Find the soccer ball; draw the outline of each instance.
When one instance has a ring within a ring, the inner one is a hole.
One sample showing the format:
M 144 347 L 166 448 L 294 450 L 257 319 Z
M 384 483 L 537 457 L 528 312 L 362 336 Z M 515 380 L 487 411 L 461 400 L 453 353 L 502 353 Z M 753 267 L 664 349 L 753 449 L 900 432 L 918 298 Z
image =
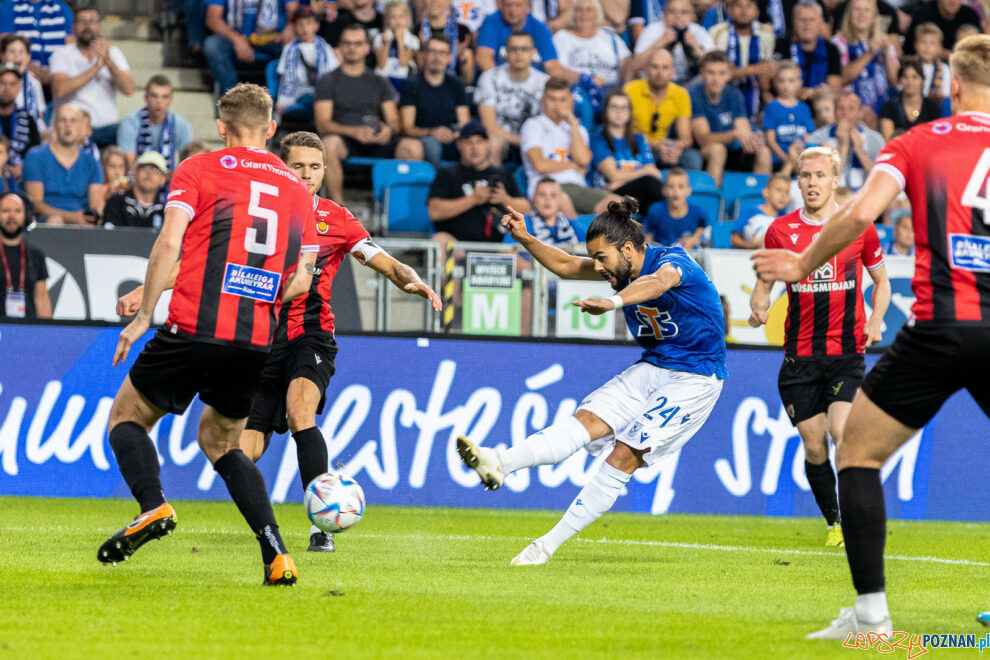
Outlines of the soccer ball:
M 340 472 L 329 472 L 314 478 L 307 487 L 304 496 L 304 505 L 312 523 L 325 532 L 335 533 L 345 531 L 354 525 L 362 518 L 365 508 L 365 497 L 361 486 L 348 475 Z

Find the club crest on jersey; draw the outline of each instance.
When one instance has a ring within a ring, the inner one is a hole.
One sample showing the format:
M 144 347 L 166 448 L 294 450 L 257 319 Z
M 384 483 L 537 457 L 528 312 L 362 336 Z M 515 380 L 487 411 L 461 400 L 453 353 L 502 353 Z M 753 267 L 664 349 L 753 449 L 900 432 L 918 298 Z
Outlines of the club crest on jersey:
M 932 126 L 932 132 L 938 135 L 944 135 L 952 131 L 952 124 L 949 122 L 938 122 Z
M 221 166 L 227 169 L 232 169 L 236 168 L 237 164 L 237 159 L 232 155 L 228 155 L 222 156 L 219 162 Z
M 270 303 L 275 301 L 281 278 L 281 274 L 275 272 L 227 262 L 225 270 L 222 291 L 229 294 Z
M 319 220 L 316 224 L 316 229 L 319 234 L 324 235 L 329 231 L 329 224 L 323 220 Z

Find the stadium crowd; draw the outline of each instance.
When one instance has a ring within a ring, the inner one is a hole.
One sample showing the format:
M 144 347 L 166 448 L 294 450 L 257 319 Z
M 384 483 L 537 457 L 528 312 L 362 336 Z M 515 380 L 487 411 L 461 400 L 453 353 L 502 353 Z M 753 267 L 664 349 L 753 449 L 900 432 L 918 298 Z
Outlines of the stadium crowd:
M 796 188 L 791 176 L 797 156 L 806 146 L 829 145 L 839 151 L 846 194 L 861 187 L 884 143 L 915 125 L 950 115 L 948 56 L 957 39 L 990 29 L 990 1 L 982 0 L 452 0 L 185 0 L 188 48 L 201 56 L 220 95 L 239 81 L 265 80 L 276 103 L 276 119 L 287 128 L 314 130 L 322 137 L 329 157 L 324 189 L 331 198 L 344 204 L 344 173 L 353 158 L 425 160 L 437 171 L 427 209 L 438 236 L 460 240 L 504 241 L 498 219 L 508 205 L 528 212 L 547 179 L 557 182 L 557 213 L 526 217 L 554 236 L 557 223 L 568 228 L 626 194 L 639 200 L 647 230 L 656 242 L 754 249 L 774 217 L 794 208 Z M 89 4 L 73 8 L 62 0 L 0 0 L 0 193 L 17 193 L 29 202 L 27 224 L 159 227 L 169 178 L 180 160 L 209 147 L 173 105 L 173 85 L 165 75 L 153 75 L 144 87 L 144 108 L 118 117 L 116 96 L 135 94 L 135 80 L 120 49 L 103 36 L 103 17 Z M 903 197 L 883 216 L 890 253 L 911 254 L 910 207 Z M 735 172 L 750 175 L 741 194 Z M 697 203 L 698 194 L 719 200 L 714 206 Z

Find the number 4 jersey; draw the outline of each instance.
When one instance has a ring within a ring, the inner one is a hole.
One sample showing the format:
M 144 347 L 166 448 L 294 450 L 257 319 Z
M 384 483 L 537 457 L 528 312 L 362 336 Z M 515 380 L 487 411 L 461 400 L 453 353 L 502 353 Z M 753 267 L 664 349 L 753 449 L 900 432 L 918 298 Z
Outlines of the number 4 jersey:
M 990 114 L 972 112 L 920 125 L 889 143 L 878 156 L 875 168 L 894 177 L 909 196 L 916 245 L 915 270 L 912 287 L 916 300 L 911 310 L 915 321 L 940 323 L 977 322 L 990 325 L 990 193 L 988 181 L 990 174 Z
M 656 273 L 663 265 L 670 265 L 680 273 L 681 281 L 658 298 L 623 308 L 629 331 L 644 350 L 641 360 L 662 368 L 683 371 L 723 379 L 727 377 L 724 314 L 718 292 L 701 267 L 680 247 L 663 248 L 650 245 L 646 249 L 640 276 Z
M 198 341 L 231 344 L 268 351 L 276 325 L 284 285 L 297 264 L 300 252 L 318 252 L 312 197 L 306 187 L 280 159 L 266 150 L 250 147 L 236 147 L 194 156 L 179 165 L 172 180 L 166 208 L 180 208 L 192 218 L 183 236 L 181 266 L 173 289 L 166 330 Z

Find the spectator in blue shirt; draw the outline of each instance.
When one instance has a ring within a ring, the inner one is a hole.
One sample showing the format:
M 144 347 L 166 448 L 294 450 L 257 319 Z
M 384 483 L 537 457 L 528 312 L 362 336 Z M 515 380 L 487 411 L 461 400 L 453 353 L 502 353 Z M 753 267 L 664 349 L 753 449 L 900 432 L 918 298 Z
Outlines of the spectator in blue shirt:
M 884 253 L 889 255 L 913 256 L 915 253 L 915 243 L 911 213 L 910 209 L 898 209 L 890 214 L 894 223 L 893 238 L 885 246 Z
M 24 188 L 34 203 L 36 214 L 48 217 L 44 220 L 51 225 L 73 224 L 80 225 L 92 225 L 99 222 L 104 205 L 102 171 L 99 162 L 87 151 L 80 150 L 84 140 L 85 120 L 83 110 L 70 103 L 59 106 L 56 110 L 53 121 L 53 138 L 50 144 L 39 146 L 28 152 L 24 159 L 22 180 Z
M 127 156 L 127 171 L 133 170 L 138 157 L 146 151 L 155 151 L 164 157 L 168 165 L 169 171 L 174 171 L 179 162 L 179 154 L 186 145 L 193 141 L 193 129 L 188 119 L 171 111 L 173 99 L 173 87 L 171 81 L 163 74 L 157 74 L 148 79 L 145 88 L 145 107 L 129 114 L 117 126 L 117 145 Z
M 728 57 L 723 51 L 711 51 L 703 56 L 701 62 L 702 84 L 690 89 L 692 117 L 692 131 L 705 159 L 705 169 L 720 187 L 724 170 L 752 172 L 762 174 L 770 174 L 771 154 L 761 134 L 753 131 L 747 115 L 743 95 L 735 86 L 727 85 L 733 72 Z
M 542 64 L 542 69 L 551 76 L 562 75 L 562 70 L 549 28 L 529 13 L 529 0 L 502 0 L 498 11 L 487 16 L 479 29 L 476 56 L 478 66 L 481 71 L 486 71 L 506 62 L 505 46 L 507 38 L 512 32 L 520 30 L 532 35 L 537 52 L 535 60 L 538 65 Z
M 799 98 L 802 87 L 802 80 L 800 66 L 794 62 L 784 61 L 779 63 L 775 78 L 778 96 L 764 108 L 763 126 L 767 143 L 773 153 L 774 166 L 781 166 L 783 173 L 790 174 L 796 164 L 797 157 L 804 148 L 804 136 L 815 131 L 815 127 L 811 109 Z
M 731 230 L 730 239 L 732 248 L 747 249 L 761 249 L 764 245 L 764 236 L 771 223 L 787 208 L 790 203 L 791 197 L 790 192 L 791 184 L 789 176 L 777 172 L 769 179 L 762 193 L 765 202 L 757 206 L 740 209 L 739 216 Z
M 631 99 L 622 89 L 615 89 L 605 98 L 602 130 L 591 137 L 590 146 L 592 153 L 592 169 L 595 187 L 602 188 L 623 196 L 627 195 L 637 199 L 640 209 L 647 209 L 664 198 L 661 173 L 656 166 L 653 153 L 645 136 L 632 130 Z
M 299 4 L 298 0 L 258 0 L 252 3 L 245 0 L 206 0 L 206 25 L 213 33 L 204 40 L 203 52 L 212 76 L 219 86 L 220 96 L 238 83 L 236 66 L 238 62 L 243 66 L 271 61 L 280 55 L 283 43 L 289 43 L 294 37 L 293 26 L 286 18 L 294 13 Z
M 703 209 L 688 202 L 688 196 L 692 193 L 687 172 L 678 166 L 668 171 L 664 191 L 667 200 L 655 204 L 650 207 L 643 222 L 643 227 L 649 240 L 665 246 L 681 245 L 684 249 L 689 250 L 699 247 L 710 223 Z
M 49 80 L 48 67 L 49 58 L 54 51 L 65 44 L 74 20 L 74 15 L 68 4 L 60 0 L 9 0 L 0 3 L 0 34 L 14 33 L 21 34 L 31 41 L 31 59 L 35 66 L 29 67 L 32 73 L 43 85 L 47 85 Z

